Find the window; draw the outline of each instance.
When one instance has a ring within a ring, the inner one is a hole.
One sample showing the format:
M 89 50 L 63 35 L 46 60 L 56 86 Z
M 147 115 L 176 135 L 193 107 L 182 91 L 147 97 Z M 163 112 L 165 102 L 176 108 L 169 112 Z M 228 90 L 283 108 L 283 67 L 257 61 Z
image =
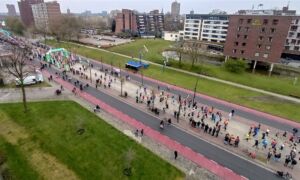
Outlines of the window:
M 270 37 L 268 38 L 269 42 L 272 42 L 272 39 L 274 38 Z
M 242 53 L 240 54 L 244 54 L 245 51 L 243 50 L 239 51 Z
M 248 37 L 248 35 L 244 35 L 244 39 L 247 39 Z
M 237 34 L 236 38 L 239 38 L 240 36 L 241 35 Z
M 238 29 L 238 31 L 241 31 L 242 27 L 239 26 Z
M 259 55 L 259 53 L 257 51 L 255 54 L 255 57 L 258 57 Z
M 247 22 L 249 25 L 252 21 L 252 19 L 248 19 Z
M 268 23 L 268 19 L 264 19 L 263 22 L 264 25 L 267 25 Z
M 262 29 L 261 27 L 261 32 L 264 33 L 266 29 L 265 28 L 264 26 Z
M 277 25 L 279 21 L 278 19 L 274 19 L 272 23 L 273 25 Z
M 261 48 L 261 46 L 263 45 L 259 44 L 258 43 L 257 48 Z
M 239 23 L 242 24 L 243 24 L 244 19 L 243 21 L 243 19 L 239 19 Z
M 270 50 L 271 46 L 270 45 L 266 45 L 266 49 L 269 50 Z
M 276 32 L 276 29 L 275 28 L 271 28 L 270 32 L 271 30 L 271 34 L 272 33 Z
M 242 46 L 246 46 L 246 45 L 245 41 L 243 44 L 242 42 Z
M 237 42 L 235 42 L 235 46 L 238 46 L 239 43 Z
M 233 53 L 236 53 L 238 51 L 235 49 L 233 49 Z
M 249 31 L 249 27 L 245 27 L 245 31 L 248 32 Z
M 263 36 L 259 36 L 259 40 L 262 41 L 263 40 Z
M 264 58 L 268 58 L 268 54 L 267 53 L 263 55 Z

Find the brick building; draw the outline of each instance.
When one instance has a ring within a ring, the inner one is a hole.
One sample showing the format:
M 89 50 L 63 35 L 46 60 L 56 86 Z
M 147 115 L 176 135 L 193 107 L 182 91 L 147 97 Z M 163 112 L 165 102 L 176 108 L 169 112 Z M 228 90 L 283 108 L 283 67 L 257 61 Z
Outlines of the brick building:
M 31 5 L 45 2 L 42 0 L 22 0 L 18 2 L 19 9 L 20 13 L 21 19 L 24 25 L 28 27 L 29 26 L 33 25 L 34 23 L 34 19 L 32 11 Z
M 137 24 L 136 19 L 137 21 L 136 13 L 134 11 L 127 9 L 122 9 L 122 12 L 117 14 L 116 18 L 115 19 L 116 23 L 116 27 L 115 31 L 116 33 L 125 32 L 137 32 Z
M 255 69 L 257 62 L 266 62 L 271 64 L 270 71 L 273 69 L 273 63 L 278 63 L 283 58 L 291 57 L 300 60 L 300 17 L 296 15 L 296 11 L 287 9 L 289 7 L 285 7 L 281 10 L 241 10 L 235 15 L 230 15 L 226 41 L 224 49 L 224 53 L 228 59 L 228 57 L 241 58 L 253 61 L 253 69 Z
M 282 52 L 283 52 L 286 39 L 292 19 L 292 16 L 283 16 L 265 15 L 261 16 L 255 15 L 232 15 L 230 17 L 229 24 L 225 46 L 224 51 L 225 55 L 238 58 L 242 58 L 250 60 L 270 62 L 272 63 L 277 62 L 280 60 Z

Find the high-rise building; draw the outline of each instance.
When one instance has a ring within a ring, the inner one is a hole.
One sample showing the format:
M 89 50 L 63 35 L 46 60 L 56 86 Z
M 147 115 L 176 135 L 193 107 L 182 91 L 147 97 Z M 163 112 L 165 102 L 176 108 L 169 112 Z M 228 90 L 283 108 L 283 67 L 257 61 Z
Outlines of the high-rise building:
M 67 10 L 67 14 L 71 14 L 71 12 L 69 8 Z
M 177 19 L 179 17 L 180 13 L 180 3 L 176 2 L 178 1 L 176 0 L 171 4 L 171 13 L 172 17 Z
M 42 0 L 20 0 L 18 3 L 21 19 L 24 25 L 28 27 L 29 26 L 34 24 L 34 20 L 32 10 L 31 5 L 45 2 Z
M 16 9 L 15 11 L 15 6 L 12 4 L 7 4 L 6 7 L 7 5 L 8 12 L 8 16 L 17 16 Z
M 229 17 L 228 15 L 220 15 L 200 14 L 186 14 L 184 25 L 184 34 L 183 39 L 188 40 L 199 40 L 204 41 L 221 43 L 225 43 L 227 32 L 228 27 Z
M 49 30 L 51 24 L 52 24 L 58 21 L 59 20 L 61 15 L 60 6 L 56 1 L 51 1 L 53 2 L 48 2 L 36 4 L 32 5 L 32 9 L 34 20 L 35 27 L 38 29 L 45 30 Z

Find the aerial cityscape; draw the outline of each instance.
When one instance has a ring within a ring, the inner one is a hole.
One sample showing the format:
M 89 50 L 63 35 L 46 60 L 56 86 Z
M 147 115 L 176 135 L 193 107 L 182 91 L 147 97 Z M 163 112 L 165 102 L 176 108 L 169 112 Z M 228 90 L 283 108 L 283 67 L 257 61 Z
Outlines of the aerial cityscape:
M 1 0 L 0 5 L 0 180 L 43 179 L 100 179 L 211 180 L 275 180 L 279 179 L 300 180 L 300 107 L 300 0 L 259 0 L 169 0 L 163 1 L 125 0 Z

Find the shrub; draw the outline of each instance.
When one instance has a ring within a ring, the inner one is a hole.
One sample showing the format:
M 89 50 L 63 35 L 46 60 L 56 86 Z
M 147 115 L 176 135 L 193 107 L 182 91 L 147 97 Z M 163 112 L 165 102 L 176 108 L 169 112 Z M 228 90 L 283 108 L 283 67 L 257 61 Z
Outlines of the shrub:
M 247 63 L 243 60 L 239 59 L 237 60 L 229 59 L 225 64 L 225 69 L 231 72 L 236 73 L 240 73 L 244 72 L 247 68 L 248 67 Z

